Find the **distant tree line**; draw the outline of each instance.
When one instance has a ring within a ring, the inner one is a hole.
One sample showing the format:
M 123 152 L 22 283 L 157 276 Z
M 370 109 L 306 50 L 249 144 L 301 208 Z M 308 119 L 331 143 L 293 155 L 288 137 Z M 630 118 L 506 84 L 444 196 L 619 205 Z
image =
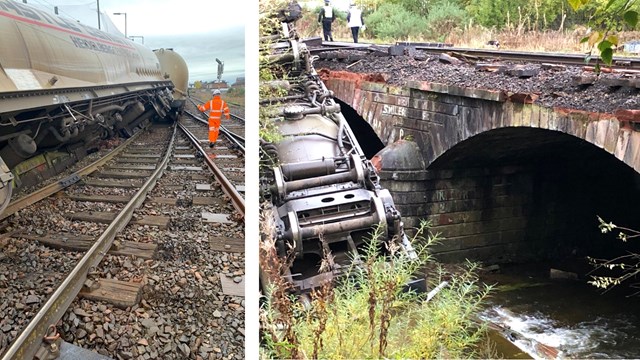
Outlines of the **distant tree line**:
M 635 29 L 635 23 L 622 21 L 624 13 L 637 14 L 640 9 L 640 5 L 634 0 L 359 0 L 366 13 L 365 21 L 368 29 L 375 38 L 430 37 L 436 39 L 457 29 L 462 29 L 470 25 L 478 25 L 495 30 L 516 29 L 522 31 L 536 30 L 541 31 L 570 29 L 576 26 L 582 26 L 594 28 L 605 28 L 618 31 Z

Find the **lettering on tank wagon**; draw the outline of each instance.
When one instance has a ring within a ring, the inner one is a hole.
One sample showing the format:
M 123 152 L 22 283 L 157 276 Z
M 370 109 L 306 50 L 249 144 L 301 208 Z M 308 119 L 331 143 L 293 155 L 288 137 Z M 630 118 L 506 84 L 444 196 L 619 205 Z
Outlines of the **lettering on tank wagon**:
M 0 7 L 2 10 L 35 20 L 44 21 L 50 24 L 55 25 L 70 30 L 80 32 L 81 30 L 74 23 L 63 18 L 53 16 L 45 12 L 38 10 L 33 9 L 15 2 L 10 1 L 6 2 L 0 2 Z
M 73 33 L 78 36 L 70 36 L 71 40 L 76 47 L 118 55 L 130 57 L 135 57 L 135 53 L 126 49 L 134 50 L 136 49 L 119 38 L 90 27 L 77 23 L 71 21 L 61 17 L 54 16 L 43 11 L 33 9 L 16 2 L 8 1 L 6 2 L 0 2 L 0 15 L 12 18 L 16 20 L 56 29 L 57 30 L 69 33 Z M 80 37 L 89 38 L 84 39 Z
M 129 51 L 125 49 L 119 48 L 106 44 L 97 42 L 90 40 L 79 38 L 74 36 L 70 36 L 71 39 L 74 45 L 79 48 L 88 49 L 101 52 L 128 57 L 134 57 L 134 54 Z

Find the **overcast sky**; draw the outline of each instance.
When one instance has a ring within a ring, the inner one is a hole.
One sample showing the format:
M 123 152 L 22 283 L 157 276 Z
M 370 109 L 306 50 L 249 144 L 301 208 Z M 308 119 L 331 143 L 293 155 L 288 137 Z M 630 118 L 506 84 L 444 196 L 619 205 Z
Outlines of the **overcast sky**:
M 143 36 L 145 45 L 151 49 L 162 48 L 172 48 L 184 58 L 190 70 L 190 82 L 197 80 L 211 81 L 217 78 L 217 68 L 216 57 L 225 62 L 223 79 L 231 83 L 235 82 L 237 77 L 245 77 L 245 17 L 241 15 L 247 10 L 245 0 L 99 0 L 101 12 L 109 16 L 111 20 L 123 34 L 125 30 L 125 17 L 121 15 L 113 15 L 114 12 L 127 13 L 127 36 Z M 97 27 L 97 16 L 88 18 L 72 7 L 65 11 L 65 6 L 80 5 L 94 11 L 97 7 L 97 2 L 89 0 L 26 0 L 31 4 L 52 8 L 56 5 L 60 7 L 60 15 L 74 18 L 90 26 Z M 140 43 L 141 39 L 135 37 L 135 41 Z

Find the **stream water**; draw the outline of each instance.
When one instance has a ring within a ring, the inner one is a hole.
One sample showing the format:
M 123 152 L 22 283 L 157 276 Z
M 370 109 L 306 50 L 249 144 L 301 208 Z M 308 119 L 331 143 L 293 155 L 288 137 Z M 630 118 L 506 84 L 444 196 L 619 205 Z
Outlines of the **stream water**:
M 481 278 L 486 283 L 496 285 L 487 308 L 481 315 L 482 319 L 511 330 L 503 332 L 524 351 L 514 351 L 514 346 L 505 346 L 505 342 L 498 342 L 497 350 L 506 358 L 526 358 L 527 354 L 534 358 L 545 358 L 545 354 L 535 347 L 540 344 L 559 350 L 558 358 L 640 358 L 640 296 L 630 297 L 634 289 L 620 287 L 604 294 L 599 290 L 583 281 L 577 280 L 554 280 L 549 278 L 549 265 L 538 264 L 533 266 L 520 266 L 501 269 L 501 274 L 488 274 Z

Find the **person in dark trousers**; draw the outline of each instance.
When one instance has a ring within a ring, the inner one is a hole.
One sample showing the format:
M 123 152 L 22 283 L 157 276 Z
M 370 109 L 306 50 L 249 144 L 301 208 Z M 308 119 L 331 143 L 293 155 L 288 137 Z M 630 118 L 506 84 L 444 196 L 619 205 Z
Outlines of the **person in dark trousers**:
M 361 27 L 364 29 L 364 21 L 362 15 L 362 11 L 357 7 L 355 3 L 351 3 L 348 15 L 347 16 L 348 28 L 350 26 L 354 42 L 354 43 L 358 43 L 358 33 Z
M 318 22 L 322 23 L 324 39 L 326 41 L 334 41 L 332 35 L 332 24 L 335 19 L 335 15 L 332 7 L 329 0 L 325 0 L 325 4 L 320 11 L 318 18 Z

